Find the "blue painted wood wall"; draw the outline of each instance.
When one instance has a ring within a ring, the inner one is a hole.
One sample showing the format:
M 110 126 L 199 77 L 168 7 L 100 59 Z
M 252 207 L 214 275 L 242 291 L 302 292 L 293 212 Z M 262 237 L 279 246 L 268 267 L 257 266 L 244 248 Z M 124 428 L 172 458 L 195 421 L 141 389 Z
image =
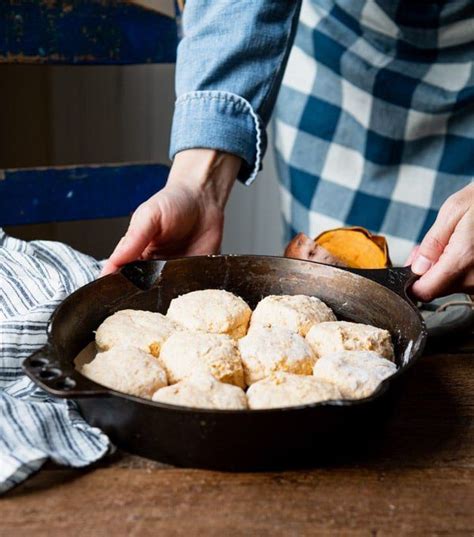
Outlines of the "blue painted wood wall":
M 120 165 L 29 169 L 0 170 L 0 226 L 117 217 L 131 214 L 139 204 L 165 186 L 169 170 L 167 166 L 159 164 L 124 164 Z
M 156 10 L 146 8 L 130 0 L 0 0 L 0 63 L 89 64 L 115 64 L 174 63 L 176 58 L 176 49 L 178 40 L 176 20 Z
M 148 9 L 133 0 L 0 0 L 0 63 L 98 65 L 161 63 L 175 63 L 178 38 L 177 21 L 155 9 Z M 138 205 L 165 185 L 169 170 L 167 166 L 159 164 L 118 164 L 110 165 L 8 170 L 0 170 L 0 226 L 124 216 L 132 213 Z

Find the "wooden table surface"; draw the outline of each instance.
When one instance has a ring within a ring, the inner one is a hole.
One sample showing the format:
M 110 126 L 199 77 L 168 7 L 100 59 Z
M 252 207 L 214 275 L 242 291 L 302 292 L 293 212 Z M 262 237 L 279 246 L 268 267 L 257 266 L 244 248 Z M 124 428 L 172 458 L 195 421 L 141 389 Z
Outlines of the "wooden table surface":
M 428 535 L 474 535 L 474 336 L 450 346 L 448 350 L 438 348 L 422 358 L 408 381 L 405 397 L 392 421 L 383 446 L 376 454 L 330 466 L 287 472 L 236 474 L 174 468 L 120 453 L 108 458 L 93 468 L 80 471 L 49 465 L 35 476 L 0 500 L 0 536 L 83 535 L 211 535 Z

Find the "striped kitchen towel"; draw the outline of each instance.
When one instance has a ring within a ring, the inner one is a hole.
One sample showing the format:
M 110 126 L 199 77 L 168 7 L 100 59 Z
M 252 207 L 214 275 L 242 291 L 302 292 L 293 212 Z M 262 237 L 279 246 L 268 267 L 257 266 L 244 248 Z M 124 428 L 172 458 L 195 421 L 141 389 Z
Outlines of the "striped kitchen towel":
M 0 493 L 5 492 L 18 484 L 35 472 L 49 459 L 57 463 L 74 467 L 86 466 L 102 457 L 110 448 L 110 441 L 99 429 L 91 427 L 84 421 L 73 403 L 53 398 L 40 389 L 22 373 L 21 365 L 24 359 L 45 344 L 47 336 L 46 329 L 51 314 L 55 308 L 68 294 L 97 277 L 101 265 L 92 258 L 82 254 L 61 243 L 42 241 L 25 242 L 8 236 L 0 229 Z

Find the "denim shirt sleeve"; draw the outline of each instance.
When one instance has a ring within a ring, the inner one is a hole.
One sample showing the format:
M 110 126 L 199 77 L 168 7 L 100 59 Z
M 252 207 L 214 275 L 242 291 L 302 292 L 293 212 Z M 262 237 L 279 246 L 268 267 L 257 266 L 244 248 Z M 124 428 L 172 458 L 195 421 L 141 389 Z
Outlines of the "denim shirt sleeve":
M 174 158 L 177 152 L 192 148 L 212 148 L 235 154 L 242 158 L 244 163 L 238 177 L 247 184 L 251 183 L 261 167 L 261 160 L 266 148 L 266 138 L 265 127 L 270 117 L 278 91 L 296 28 L 300 6 L 300 0 L 187 0 L 183 17 L 183 36 L 178 49 L 176 80 L 176 99 L 171 138 L 170 157 Z

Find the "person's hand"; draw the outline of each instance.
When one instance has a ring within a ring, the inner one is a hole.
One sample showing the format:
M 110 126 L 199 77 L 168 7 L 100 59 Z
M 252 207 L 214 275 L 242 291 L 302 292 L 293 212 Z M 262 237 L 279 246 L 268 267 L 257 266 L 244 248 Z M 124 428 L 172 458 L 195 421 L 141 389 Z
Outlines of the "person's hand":
M 165 188 L 153 196 L 137 208 L 132 217 L 127 231 L 106 263 L 101 275 L 105 275 L 115 271 L 126 263 L 139 259 L 149 259 L 155 256 L 216 254 L 220 248 L 222 237 L 225 205 L 241 164 L 241 160 L 236 156 L 208 149 L 194 149 L 177 153 Z
M 413 284 L 412 291 L 419 300 L 427 302 L 437 297 L 454 292 L 474 293 L 474 184 L 470 184 L 447 199 L 440 209 L 436 221 L 426 235 L 421 243 L 412 253 L 407 262 L 411 267 L 413 272 L 422 277 Z

